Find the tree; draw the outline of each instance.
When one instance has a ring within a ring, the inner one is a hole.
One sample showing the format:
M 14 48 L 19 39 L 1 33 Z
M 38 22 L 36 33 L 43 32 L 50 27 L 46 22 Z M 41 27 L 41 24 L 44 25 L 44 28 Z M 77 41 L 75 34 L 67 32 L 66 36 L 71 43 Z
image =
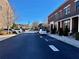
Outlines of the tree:
M 13 24 L 11 28 L 12 29 L 18 29 L 17 25 L 14 23 Z
M 32 25 L 32 29 L 34 30 L 38 30 L 38 27 L 39 23 L 37 22 L 33 22 Z
M 41 23 L 37 26 L 40 28 L 42 28 L 43 24 Z

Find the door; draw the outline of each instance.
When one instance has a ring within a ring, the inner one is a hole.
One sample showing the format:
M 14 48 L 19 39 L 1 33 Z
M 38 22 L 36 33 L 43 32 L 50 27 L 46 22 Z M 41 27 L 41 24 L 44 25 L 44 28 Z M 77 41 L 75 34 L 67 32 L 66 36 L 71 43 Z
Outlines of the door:
M 78 32 L 78 17 L 74 17 L 76 18 L 73 18 L 72 23 L 72 32 L 74 33 Z

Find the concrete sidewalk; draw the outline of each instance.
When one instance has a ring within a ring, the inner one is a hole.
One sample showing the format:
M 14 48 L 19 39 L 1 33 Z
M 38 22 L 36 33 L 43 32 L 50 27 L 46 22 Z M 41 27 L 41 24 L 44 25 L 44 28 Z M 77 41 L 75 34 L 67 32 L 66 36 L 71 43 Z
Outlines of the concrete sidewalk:
M 2 41 L 6 39 L 11 37 L 16 36 L 16 34 L 13 34 L 9 35 L 0 35 L 0 41 Z
M 79 48 L 79 41 L 77 40 L 75 40 L 75 38 L 63 36 L 60 36 L 56 34 L 49 34 L 47 35 L 57 39 L 58 40 L 59 40 L 66 43 L 76 47 Z

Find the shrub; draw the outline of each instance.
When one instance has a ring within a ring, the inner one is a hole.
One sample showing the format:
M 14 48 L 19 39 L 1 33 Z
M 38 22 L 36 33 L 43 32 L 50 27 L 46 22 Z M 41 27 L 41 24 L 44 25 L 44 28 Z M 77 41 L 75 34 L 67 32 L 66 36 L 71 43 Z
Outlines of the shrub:
M 61 27 L 58 32 L 61 37 L 63 34 L 63 29 Z
M 54 25 L 54 33 L 55 35 L 57 30 L 55 26 Z
M 76 40 L 79 40 L 79 32 L 77 32 L 75 36 Z
M 51 29 L 51 34 L 54 34 L 54 29 Z
M 66 27 L 63 32 L 64 36 L 68 36 L 69 32 L 69 30 L 67 26 Z
M 0 35 L 2 35 L 2 33 L 3 29 L 0 29 Z
M 57 29 L 55 28 L 57 27 L 55 27 L 51 29 L 51 34 L 56 34 Z

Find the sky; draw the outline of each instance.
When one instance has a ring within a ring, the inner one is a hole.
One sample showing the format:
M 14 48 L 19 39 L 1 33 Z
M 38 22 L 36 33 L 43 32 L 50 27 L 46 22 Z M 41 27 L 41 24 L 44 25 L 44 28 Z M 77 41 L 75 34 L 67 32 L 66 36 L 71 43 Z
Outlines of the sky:
M 42 23 L 47 21 L 48 17 L 48 15 L 49 15 L 53 12 L 66 1 L 64 0 L 9 0 L 10 4 L 12 7 L 14 11 L 16 18 L 16 23 L 19 24 L 29 24 L 27 23 L 32 24 L 33 22 L 37 22 Z

